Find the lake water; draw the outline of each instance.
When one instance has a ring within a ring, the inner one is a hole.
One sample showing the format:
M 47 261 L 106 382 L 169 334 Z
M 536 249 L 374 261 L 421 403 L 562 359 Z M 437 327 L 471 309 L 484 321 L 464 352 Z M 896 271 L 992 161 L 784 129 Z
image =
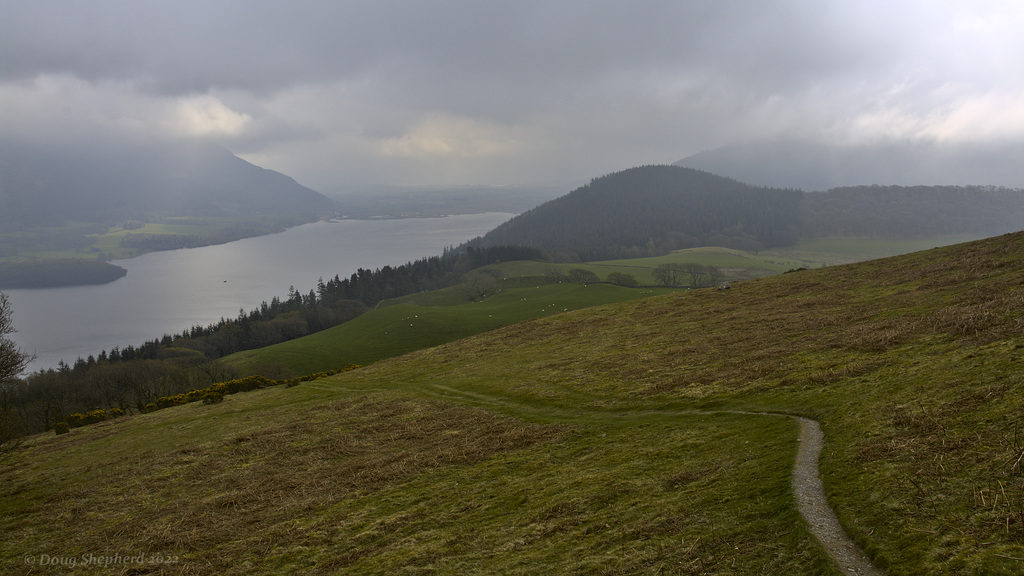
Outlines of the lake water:
M 237 316 L 240 309 L 249 311 L 276 296 L 285 298 L 291 285 L 304 294 L 315 288 L 319 278 L 348 277 L 359 268 L 371 269 L 402 264 L 425 257 L 440 255 L 446 246 L 458 245 L 490 230 L 514 216 L 505 212 L 431 218 L 323 221 L 295 227 L 281 233 L 206 247 L 150 253 L 136 258 L 113 262 L 129 270 L 127 276 L 106 285 L 5 291 L 11 302 L 15 332 L 11 337 L 24 350 L 38 356 L 29 369 L 54 368 L 61 359 L 72 365 L 77 358 L 131 344 L 136 346 L 165 334 L 176 334 L 194 325 L 206 325 Z

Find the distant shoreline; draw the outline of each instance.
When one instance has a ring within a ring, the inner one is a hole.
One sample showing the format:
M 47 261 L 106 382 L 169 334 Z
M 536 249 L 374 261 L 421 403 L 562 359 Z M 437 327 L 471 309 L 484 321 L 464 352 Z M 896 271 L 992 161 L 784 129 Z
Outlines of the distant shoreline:
M 109 284 L 125 276 L 128 270 L 111 262 L 96 259 L 90 256 L 83 256 L 79 258 L 37 258 L 12 262 L 0 262 L 0 290 L 15 289 L 38 289 Z M 114 262 L 138 257 L 149 253 L 190 248 L 199 248 L 281 233 L 291 228 L 322 222 L 371 221 L 414 219 L 438 219 L 456 216 L 491 214 L 508 214 L 509 219 L 516 214 L 490 210 L 469 210 L 443 213 L 401 213 L 390 215 L 369 216 L 363 215 L 336 215 L 259 234 L 248 234 L 228 239 L 221 237 L 214 241 L 202 242 L 203 236 L 191 236 L 188 242 L 176 235 L 154 235 L 149 242 L 141 242 L 136 246 L 141 251 L 126 258 L 115 258 Z
M 80 259 L 64 259 L 36 260 L 20 262 L 0 263 L 0 289 L 28 289 L 94 285 L 108 284 L 126 276 L 128 271 L 123 267 L 103 261 L 82 258 Z

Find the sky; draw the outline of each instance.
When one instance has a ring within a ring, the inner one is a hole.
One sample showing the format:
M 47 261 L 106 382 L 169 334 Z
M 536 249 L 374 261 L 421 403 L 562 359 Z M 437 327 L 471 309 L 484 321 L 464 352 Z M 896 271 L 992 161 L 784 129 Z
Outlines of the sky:
M 891 140 L 961 143 L 1022 142 L 1024 136 L 1024 4 L 1018 0 L 917 0 L 497 1 L 121 0 L 0 0 L 0 137 L 46 144 L 102 146 L 110 138 L 211 138 L 250 162 L 288 174 L 303 184 L 324 192 L 342 192 L 363 184 L 427 185 L 577 182 L 638 165 L 670 163 L 699 152 L 746 140 L 799 137 L 839 143 L 866 143 Z

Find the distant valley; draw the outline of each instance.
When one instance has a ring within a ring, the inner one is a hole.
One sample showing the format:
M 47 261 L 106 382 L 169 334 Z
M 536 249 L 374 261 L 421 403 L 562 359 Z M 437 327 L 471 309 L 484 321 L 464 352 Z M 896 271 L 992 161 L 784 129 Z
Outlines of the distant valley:
M 5 141 L 0 168 L 0 200 L 4 208 L 0 215 L 0 288 L 33 287 L 102 283 L 118 278 L 123 272 L 104 261 L 152 251 L 208 245 L 274 232 L 333 213 L 333 203 L 326 197 L 277 172 L 254 166 L 213 143 L 173 141 L 121 142 L 116 146 L 84 150 Z
M 691 157 L 674 166 L 642 166 L 599 177 L 567 194 L 556 185 L 432 187 L 355 186 L 329 197 L 301 185 L 285 175 L 250 164 L 213 143 L 175 141 L 121 142 L 112 147 L 85 150 L 5 142 L 0 181 L 0 289 L 103 283 L 118 279 L 124 270 L 105 262 L 153 251 L 209 245 L 276 232 L 290 226 L 332 216 L 355 218 L 437 217 L 449 214 L 503 212 L 521 214 L 471 244 L 475 246 L 523 245 L 544 250 L 550 259 L 571 261 L 654 256 L 685 248 L 717 246 L 755 251 L 794 244 L 798 240 L 833 236 L 852 237 L 919 238 L 937 235 L 984 236 L 1019 229 L 1024 221 L 1024 194 L 1018 189 L 987 185 L 847 186 L 816 194 L 778 185 L 782 174 L 803 174 L 810 179 L 793 183 L 850 182 L 850 173 L 887 180 L 884 150 L 859 153 L 800 144 L 758 148 L 753 145 L 732 147 Z M 1020 168 L 1001 154 L 984 163 L 995 181 L 1012 181 Z M 924 177 L 921 171 L 943 158 L 914 150 L 906 178 Z M 836 179 L 823 179 L 827 167 L 846 170 Z
M 362 187 L 329 197 L 300 184 L 288 176 L 250 164 L 214 143 L 173 141 L 120 142 L 110 148 L 84 149 L 5 141 L 0 163 L 0 289 L 48 287 L 107 283 L 123 276 L 124 269 L 108 262 L 150 252 L 203 246 L 274 233 L 295 225 L 331 217 L 372 219 L 379 218 L 437 217 L 453 214 L 523 211 L 556 195 L 551 187 L 464 187 L 440 188 Z

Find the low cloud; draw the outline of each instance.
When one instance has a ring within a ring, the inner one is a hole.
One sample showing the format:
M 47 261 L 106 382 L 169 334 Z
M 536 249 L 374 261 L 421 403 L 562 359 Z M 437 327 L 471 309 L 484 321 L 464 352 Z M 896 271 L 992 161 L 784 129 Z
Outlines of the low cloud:
M 165 123 L 169 130 L 191 136 L 229 136 L 239 134 L 244 131 L 247 124 L 251 123 L 252 117 L 248 114 L 236 112 L 227 107 L 223 102 L 210 95 L 195 96 L 178 98 L 173 107 L 173 113 L 170 120 Z
M 494 4 L 469 1 L 349 3 L 306 1 L 287 4 L 257 0 L 158 2 L 8 0 L 0 6 L 0 137 L 30 137 L 42 142 L 85 141 L 94 133 L 211 137 L 247 159 L 287 173 L 315 188 L 339 188 L 351 183 L 496 183 L 583 179 L 638 164 L 673 161 L 696 152 L 743 140 L 798 136 L 852 142 L 892 139 L 956 142 L 1024 139 L 1024 9 L 1013 1 L 803 2 L 794 0 L 699 2 L 533 1 Z

